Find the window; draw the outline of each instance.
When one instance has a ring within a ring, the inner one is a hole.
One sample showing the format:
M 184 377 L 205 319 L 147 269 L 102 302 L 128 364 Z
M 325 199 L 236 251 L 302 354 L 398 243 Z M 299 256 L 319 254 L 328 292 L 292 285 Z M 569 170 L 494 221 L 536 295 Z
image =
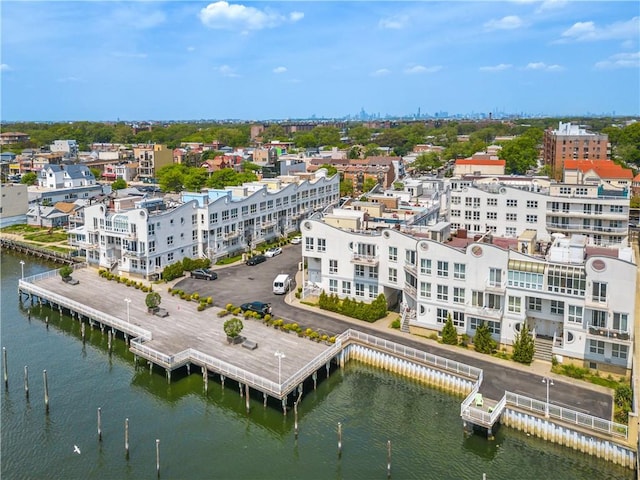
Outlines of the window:
M 431 275 L 432 271 L 432 263 L 431 259 L 421 259 L 420 264 L 420 273 L 424 275 Z
M 543 288 L 544 275 L 541 273 L 536 273 L 528 271 L 508 270 L 508 286 L 524 288 L 530 290 L 542 290 Z
M 507 213 L 506 216 L 506 220 L 509 221 L 517 221 L 517 214 L 515 213 Z
M 318 238 L 318 246 L 317 251 L 320 252 L 325 252 L 326 250 L 326 239 L 322 238 Z
M 589 349 L 590 353 L 598 354 L 599 355 L 604 355 L 604 348 L 605 346 L 604 341 L 594 340 L 589 340 Z
M 438 261 L 437 264 L 437 276 L 442 277 L 448 277 L 448 262 L 444 261 Z
M 569 322 L 582 324 L 583 318 L 583 306 L 569 305 L 568 308 L 568 320 Z
M 466 265 L 461 263 L 454 263 L 454 279 L 459 279 L 464 280 L 466 276 Z
M 437 288 L 437 299 L 441 301 L 448 301 L 448 286 L 444 285 L 438 285 Z
M 521 297 L 512 296 L 508 296 L 508 311 L 514 313 L 520 313 L 521 311 Z
M 154 253 L 156 250 L 155 245 L 155 241 L 149 241 L 149 251 L 150 253 Z
M 398 255 L 397 247 L 389 247 L 389 260 L 395 262 L 397 262 L 397 253 Z
M 461 202 L 461 197 L 459 196 L 452 196 L 451 199 L 451 204 L 454 205 L 459 205 Z
M 623 213 L 623 206 L 621 205 L 611 205 L 610 208 L 610 212 L 613 213 Z
M 349 281 L 342 281 L 342 293 L 346 295 L 349 295 L 351 292 L 351 282 Z
M 459 210 L 451 210 L 451 216 L 454 217 L 460 217 L 461 215 L 461 211 Z
M 491 268 L 490 267 L 489 276 L 489 285 L 492 286 L 497 287 L 501 287 L 502 285 L 502 279 L 501 275 L 502 271 L 501 269 Z
M 172 246 L 174 242 L 174 237 L 172 236 L 168 236 L 167 239 L 167 244 L 168 246 Z
M 605 311 L 593 310 L 591 318 L 590 326 L 597 328 L 606 328 L 607 318 L 607 312 Z
M 172 251 L 170 254 L 169 252 L 167 258 L 169 263 L 173 262 L 174 258 L 174 254 Z
M 452 313 L 452 321 L 454 325 L 455 326 L 460 327 L 464 327 L 465 325 L 464 312 L 454 311 Z
M 465 300 L 465 288 L 455 287 L 453 289 L 453 302 L 456 303 L 460 304 L 464 304 Z
M 605 303 L 607 299 L 607 284 L 600 282 L 595 282 L 594 280 L 592 288 L 592 297 L 593 301 L 598 302 Z
M 560 301 L 552 300 L 551 303 L 551 313 L 557 315 L 564 315 L 564 302 Z
M 424 298 L 431 298 L 431 283 L 424 282 L 420 282 L 420 296 Z
M 378 277 L 378 267 L 376 266 L 371 266 L 373 267 L 369 267 L 369 278 L 373 279 L 377 279 Z
M 448 310 L 443 308 L 439 308 L 435 311 L 437 312 L 436 317 L 437 324 L 438 323 L 444 323 L 447 321 L 448 315 Z
M 541 298 L 533 297 L 528 297 L 528 310 L 540 312 L 542 311 L 542 300 Z
M 355 295 L 358 296 L 364 296 L 364 285 L 363 283 L 355 282 Z
M 517 231 L 515 227 L 506 227 L 505 230 L 505 235 L 508 237 L 515 237 L 517 233 Z
M 378 285 L 371 284 L 369 285 L 368 286 L 368 294 L 369 298 L 376 298 L 378 295 Z
M 314 238 L 312 237 L 306 237 L 305 240 L 305 250 L 309 251 L 313 251 L 314 249 Z
M 487 201 L 487 206 L 497 206 L 497 198 L 488 198 Z
M 155 233 L 155 224 L 151 223 L 149 224 L 148 225 L 148 235 L 154 235 Z
M 612 357 L 623 359 L 627 359 L 628 357 L 628 347 L 625 345 L 616 344 L 612 344 Z
M 477 318 L 473 317 L 469 317 L 469 326 L 471 330 L 475 330 L 479 327 L 484 323 L 488 326 L 490 332 L 495 335 L 500 335 L 501 328 L 500 326 L 500 322 L 496 322 Z
M 517 200 L 515 199 L 507 199 L 506 204 L 507 207 L 517 207 Z
M 534 200 L 527 200 L 526 203 L 526 207 L 529 208 L 538 208 L 538 201 Z
M 389 268 L 388 273 L 389 277 L 389 281 L 395 283 L 397 282 L 397 269 L 395 268 Z
M 502 307 L 502 301 L 501 303 L 502 297 L 499 295 L 494 294 L 490 293 L 486 293 L 488 294 L 485 294 L 485 307 L 495 310 L 500 310 Z
M 626 313 L 622 313 L 614 312 L 613 317 L 613 329 L 618 330 L 624 332 L 628 332 L 628 316 Z
M 555 265 L 548 267 L 547 286 L 548 291 L 559 293 L 563 293 L 578 296 L 584 296 L 586 287 L 586 276 L 583 268 L 564 265 Z
M 337 274 L 338 270 L 338 260 L 334 260 L 333 259 L 329 260 L 329 273 L 332 274 Z
M 406 263 L 410 265 L 414 265 L 415 266 L 417 261 L 416 258 L 416 251 L 414 250 L 407 250 L 406 249 L 405 254 Z
M 538 216 L 536 215 L 526 215 L 526 222 L 529 223 L 537 223 L 538 219 Z
M 472 306 L 477 307 L 483 307 L 484 305 L 484 293 L 481 291 L 477 291 L 473 290 L 472 293 Z
M 332 293 L 336 293 L 337 295 L 338 289 L 338 280 L 334 279 L 330 279 L 329 282 L 329 291 Z
M 486 215 L 487 220 L 497 220 L 497 212 L 487 212 Z
M 365 267 L 362 265 L 355 265 L 355 271 L 354 273 L 355 277 L 364 277 L 365 275 Z

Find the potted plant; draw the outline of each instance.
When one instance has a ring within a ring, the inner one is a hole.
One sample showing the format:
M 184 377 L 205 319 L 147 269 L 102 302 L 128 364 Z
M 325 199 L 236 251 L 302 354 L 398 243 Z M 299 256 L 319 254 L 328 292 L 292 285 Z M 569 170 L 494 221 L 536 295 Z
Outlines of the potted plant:
M 78 280 L 74 280 L 71 275 L 73 273 L 73 269 L 70 265 L 66 265 L 60 269 L 59 272 L 63 282 L 76 285 L 75 284 L 79 283 Z
M 224 332 L 227 336 L 228 343 L 235 344 L 239 343 L 243 340 L 240 334 L 243 329 L 243 323 L 239 318 L 235 317 L 224 322 L 223 327 Z
M 159 306 L 161 302 L 161 297 L 159 293 L 155 292 L 151 292 L 146 295 L 145 302 L 149 313 L 155 314 L 159 310 Z

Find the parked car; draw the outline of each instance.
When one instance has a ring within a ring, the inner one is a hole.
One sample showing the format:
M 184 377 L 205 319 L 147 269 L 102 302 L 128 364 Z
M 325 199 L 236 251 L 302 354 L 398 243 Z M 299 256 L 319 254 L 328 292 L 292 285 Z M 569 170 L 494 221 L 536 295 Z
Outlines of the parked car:
M 300 236 L 294 236 L 291 240 L 291 244 L 300 244 L 302 240 L 302 237 Z
M 271 308 L 271 304 L 259 301 L 255 301 L 253 302 L 244 303 L 240 306 L 241 312 L 249 311 L 257 313 L 262 316 L 264 316 L 271 313 L 272 309 Z
M 191 276 L 192 278 L 208 280 L 216 280 L 218 276 L 216 272 L 206 269 L 196 269 L 191 272 Z
M 268 258 L 264 255 L 256 255 L 252 257 L 251 257 L 246 261 L 246 265 L 251 266 L 253 266 L 263 262 Z
M 265 252 L 265 256 L 268 257 L 273 257 L 278 255 L 282 253 L 282 248 L 278 247 L 274 247 L 274 248 L 269 249 Z

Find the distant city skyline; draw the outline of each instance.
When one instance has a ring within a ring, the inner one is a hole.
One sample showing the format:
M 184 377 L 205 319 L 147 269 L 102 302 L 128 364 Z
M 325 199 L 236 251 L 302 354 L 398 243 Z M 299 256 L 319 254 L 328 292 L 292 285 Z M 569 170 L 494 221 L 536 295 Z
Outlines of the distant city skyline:
M 3 2 L 1 21 L 1 121 L 75 121 L 235 119 L 239 120 L 421 118 L 477 118 L 589 116 L 640 116 L 640 18 L 636 1 L 610 1 L 520 0 L 497 2 L 456 1 L 452 2 L 408 1 L 334 2 L 330 1 L 272 2 L 191 2 L 178 1 L 104 2 L 95 1 Z

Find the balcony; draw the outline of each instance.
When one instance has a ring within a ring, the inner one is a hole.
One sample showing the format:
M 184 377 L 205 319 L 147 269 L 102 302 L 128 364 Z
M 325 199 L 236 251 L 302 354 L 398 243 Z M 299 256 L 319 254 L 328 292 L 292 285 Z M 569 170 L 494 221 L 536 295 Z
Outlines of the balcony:
M 409 273 L 413 275 L 415 277 L 417 277 L 417 266 L 413 264 L 405 263 L 404 266 L 404 270 Z
M 596 225 L 584 225 L 581 223 L 553 223 L 547 222 L 547 228 L 552 231 L 586 232 L 603 234 L 625 234 L 629 231 L 627 227 L 612 227 Z
M 238 237 L 239 236 L 239 232 L 237 231 L 230 231 L 232 232 L 224 233 L 223 235 L 223 239 L 226 240 L 230 240 Z
M 378 256 L 367 255 L 357 254 L 354 253 L 351 259 L 351 263 L 355 264 L 364 265 L 377 266 L 379 262 Z
M 483 317 L 494 321 L 502 319 L 503 314 L 503 308 L 496 309 L 488 307 L 472 306 L 467 304 L 465 307 L 465 314 L 474 316 Z
M 277 224 L 277 222 L 275 221 L 266 221 L 261 223 L 261 229 L 265 230 L 271 228 L 275 227 Z
M 493 280 L 487 280 L 485 284 L 485 290 L 491 292 L 501 292 L 501 293 L 505 292 L 506 288 L 506 280 L 501 282 L 491 281 Z
M 620 340 L 629 341 L 630 337 L 629 332 L 613 329 L 603 328 L 595 326 L 590 325 L 588 331 L 591 336 L 602 338 L 610 338 Z
M 405 293 L 406 293 L 415 299 L 417 298 L 417 291 L 416 287 L 412 286 L 411 284 L 405 283 L 404 285 L 404 289 Z

